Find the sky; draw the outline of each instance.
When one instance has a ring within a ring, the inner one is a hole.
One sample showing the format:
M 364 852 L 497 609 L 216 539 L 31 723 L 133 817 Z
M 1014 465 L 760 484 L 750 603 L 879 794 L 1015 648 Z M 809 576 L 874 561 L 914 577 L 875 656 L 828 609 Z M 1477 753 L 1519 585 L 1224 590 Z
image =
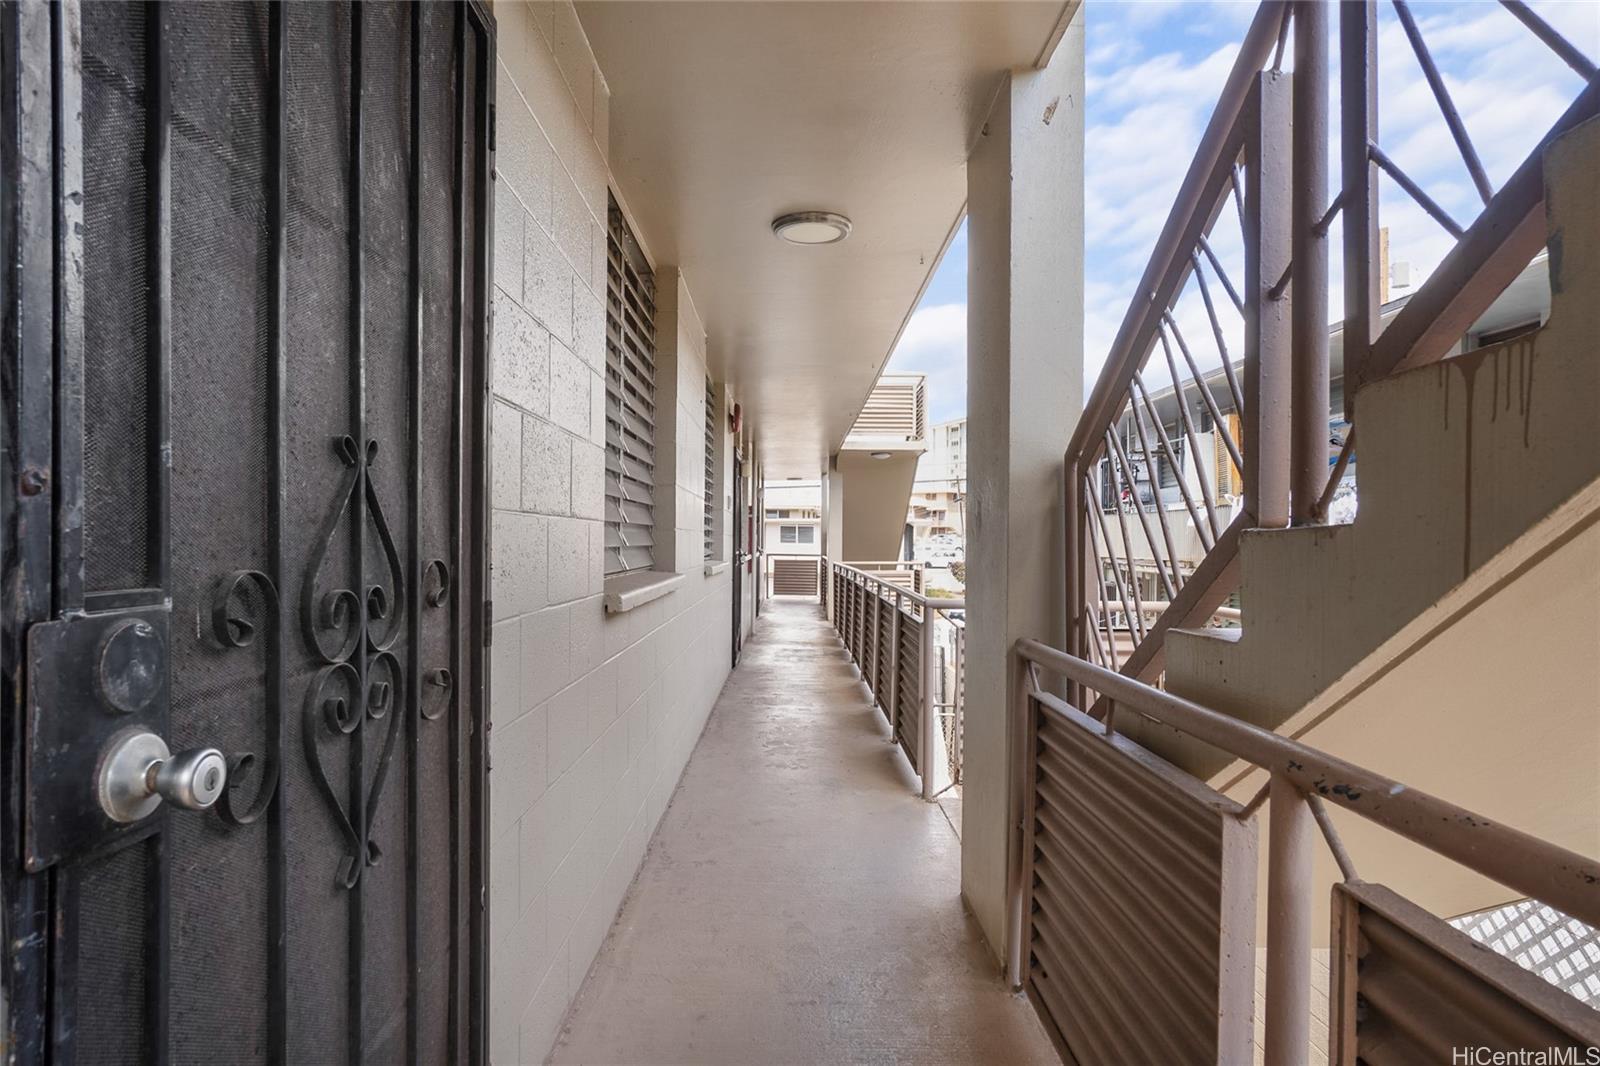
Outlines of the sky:
M 1089 1 L 1086 8 L 1085 387 L 1097 376 L 1257 5 L 1203 0 Z M 1582 80 L 1496 2 L 1412 2 L 1413 13 L 1493 186 L 1503 183 L 1582 88 Z M 1391 4 L 1379 3 L 1379 146 L 1463 227 L 1474 219 L 1482 206 Z M 900 339 L 887 369 L 927 373 L 932 419 L 940 422 L 965 415 L 967 234 L 963 223 Z M 1391 260 L 1410 262 L 1413 287 L 1421 282 L 1454 243 L 1447 233 L 1385 176 L 1380 185 L 1380 221 L 1390 229 Z M 1600 4 L 1589 0 L 1531 3 L 1531 7 L 1592 59 L 1600 59 Z M 1202 369 L 1220 362 L 1209 319 L 1192 280 L 1176 305 L 1175 316 Z M 1217 220 L 1212 242 L 1225 269 L 1236 284 L 1243 276 L 1238 217 L 1229 209 Z M 1243 323 L 1210 277 L 1223 338 L 1234 358 L 1239 356 Z M 1331 228 L 1330 318 L 1341 317 L 1340 226 Z M 1328 129 L 1337 137 L 1337 43 Z M 1337 144 L 1330 143 L 1330 194 L 1338 188 Z M 1169 379 L 1164 369 L 1151 364 L 1144 378 L 1153 387 Z

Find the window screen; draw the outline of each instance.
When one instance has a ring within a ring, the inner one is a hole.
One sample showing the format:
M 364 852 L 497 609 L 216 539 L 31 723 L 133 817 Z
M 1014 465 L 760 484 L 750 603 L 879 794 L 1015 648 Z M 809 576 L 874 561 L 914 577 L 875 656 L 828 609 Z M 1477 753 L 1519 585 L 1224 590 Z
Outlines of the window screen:
M 608 245 L 606 404 L 605 574 L 650 569 L 654 564 L 653 544 L 654 502 L 655 363 L 654 274 L 615 203 L 611 203 Z
M 712 560 L 716 557 L 714 521 L 717 502 L 716 497 L 715 462 L 718 421 L 715 392 L 711 378 L 707 376 L 705 383 L 703 541 L 704 560 Z

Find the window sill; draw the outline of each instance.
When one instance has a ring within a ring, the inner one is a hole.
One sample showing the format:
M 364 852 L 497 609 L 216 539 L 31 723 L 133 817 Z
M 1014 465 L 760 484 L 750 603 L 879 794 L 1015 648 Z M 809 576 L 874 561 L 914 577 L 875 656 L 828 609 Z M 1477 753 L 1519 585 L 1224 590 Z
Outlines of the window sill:
M 717 561 L 707 562 L 704 567 L 704 576 L 711 577 L 726 572 L 730 564 L 725 560 L 721 561 Z
M 683 575 L 658 571 L 638 571 L 605 578 L 603 602 L 607 613 L 622 613 L 663 597 L 673 591 L 683 580 Z

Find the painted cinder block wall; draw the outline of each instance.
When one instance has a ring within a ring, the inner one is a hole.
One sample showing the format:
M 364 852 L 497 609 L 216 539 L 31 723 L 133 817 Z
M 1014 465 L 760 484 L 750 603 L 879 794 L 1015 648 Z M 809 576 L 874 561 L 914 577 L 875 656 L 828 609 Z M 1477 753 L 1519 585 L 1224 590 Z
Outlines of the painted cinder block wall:
M 570 3 L 495 2 L 498 42 L 491 433 L 493 613 L 490 708 L 489 1044 L 495 1066 L 541 1061 L 605 936 L 729 670 L 731 592 L 727 567 L 706 566 L 702 544 L 705 341 L 686 285 L 677 270 L 659 269 L 661 287 L 658 457 L 666 483 L 657 490 L 658 568 L 682 574 L 669 594 L 621 614 L 604 610 L 603 503 L 608 91 Z M 727 559 L 728 440 L 717 441 L 720 558 Z

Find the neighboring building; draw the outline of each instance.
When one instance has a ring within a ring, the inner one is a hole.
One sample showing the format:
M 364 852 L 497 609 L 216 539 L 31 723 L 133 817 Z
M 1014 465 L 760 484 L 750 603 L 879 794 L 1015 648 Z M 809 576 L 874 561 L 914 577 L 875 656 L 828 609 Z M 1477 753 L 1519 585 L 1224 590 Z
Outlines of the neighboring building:
M 770 556 L 795 555 L 820 555 L 821 485 L 819 480 L 797 480 L 766 484 L 764 491 L 765 552 Z
M 921 560 L 960 559 L 964 553 L 966 530 L 967 450 L 967 417 L 934 424 L 929 432 L 929 448 L 919 461 L 907 518 L 912 537 L 913 558 Z

